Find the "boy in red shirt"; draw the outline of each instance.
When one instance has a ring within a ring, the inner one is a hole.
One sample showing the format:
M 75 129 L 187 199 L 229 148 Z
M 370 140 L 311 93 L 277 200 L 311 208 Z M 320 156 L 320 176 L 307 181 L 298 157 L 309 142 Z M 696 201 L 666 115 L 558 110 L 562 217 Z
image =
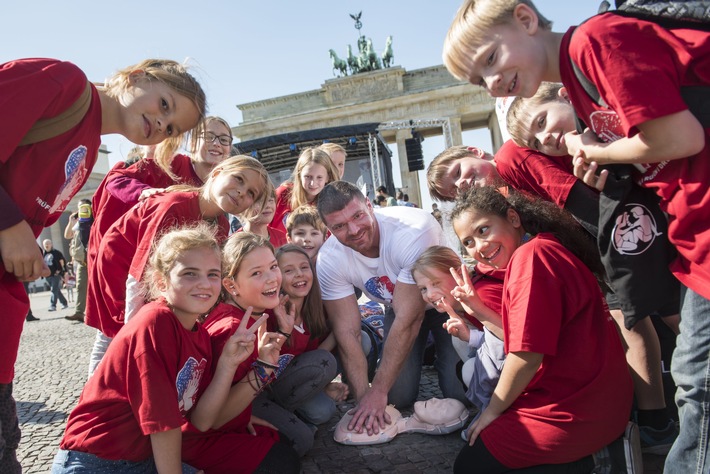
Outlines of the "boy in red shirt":
M 590 130 L 580 135 L 573 132 L 565 135 L 567 146 L 580 170 L 584 163 L 637 163 L 641 165 L 635 178 L 640 185 L 654 189 L 661 199 L 661 207 L 668 214 L 669 226 L 668 233 L 679 254 L 670 269 L 681 282 L 681 325 L 672 367 L 674 379 L 679 388 L 676 397 L 681 425 L 680 434 L 666 459 L 666 472 L 706 472 L 710 464 L 708 445 L 709 425 L 705 409 L 710 401 L 706 381 L 710 368 L 707 355 L 710 338 L 710 196 L 707 183 L 710 178 L 710 150 L 706 143 L 707 131 L 689 110 L 681 95 L 681 87 L 707 85 L 710 81 L 710 33 L 692 29 L 665 29 L 658 24 L 608 13 L 596 16 L 566 33 L 555 33 L 529 0 L 468 0 L 460 9 L 448 33 L 444 48 L 444 62 L 453 75 L 484 87 L 494 96 L 533 96 L 542 81 L 561 82 L 566 86 L 572 105 Z M 571 60 L 596 88 L 607 107 L 602 107 L 589 97 L 575 75 Z

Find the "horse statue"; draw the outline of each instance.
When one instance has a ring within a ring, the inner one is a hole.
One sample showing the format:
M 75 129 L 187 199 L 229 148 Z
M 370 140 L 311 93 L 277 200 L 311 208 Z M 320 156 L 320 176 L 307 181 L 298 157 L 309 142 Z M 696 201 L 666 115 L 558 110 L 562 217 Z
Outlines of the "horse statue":
M 334 50 L 330 48 L 329 52 L 332 62 L 333 73 L 338 77 L 347 76 L 347 64 L 345 60 L 339 58 Z
M 383 68 L 391 67 L 393 60 L 392 36 L 387 36 L 385 48 L 381 56 Z
M 351 45 L 347 44 L 347 55 L 346 59 L 348 67 L 349 65 L 351 75 L 357 74 L 360 70 L 359 67 L 358 58 L 353 55 Z
M 374 49 L 373 45 L 372 40 L 368 38 L 366 47 L 367 57 L 370 66 L 370 70 L 377 70 L 382 68 L 382 65 L 380 59 Z

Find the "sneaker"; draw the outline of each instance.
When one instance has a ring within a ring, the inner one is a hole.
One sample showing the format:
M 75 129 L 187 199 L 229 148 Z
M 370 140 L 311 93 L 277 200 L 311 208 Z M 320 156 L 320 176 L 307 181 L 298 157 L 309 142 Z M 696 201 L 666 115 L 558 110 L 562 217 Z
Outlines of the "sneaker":
M 56 307 L 51 307 L 47 310 L 50 312 L 56 311 Z
M 657 430 L 647 426 L 639 426 L 642 452 L 647 454 L 662 455 L 667 455 L 673 443 L 678 435 L 678 430 L 674 421 L 670 420 L 667 426 L 661 430 Z
M 26 321 L 30 322 L 32 321 L 36 321 L 40 320 L 32 314 L 27 314 L 26 317 Z
M 80 313 L 73 313 L 75 314 L 65 316 L 64 319 L 71 321 L 85 322 L 84 321 L 84 314 Z
M 618 473 L 637 474 L 643 474 L 643 457 L 641 451 L 638 426 L 634 422 L 629 422 L 623 435 L 593 455 L 595 465 L 592 474 L 614 474 Z
M 64 310 L 68 309 L 68 305 L 63 305 L 62 308 Z

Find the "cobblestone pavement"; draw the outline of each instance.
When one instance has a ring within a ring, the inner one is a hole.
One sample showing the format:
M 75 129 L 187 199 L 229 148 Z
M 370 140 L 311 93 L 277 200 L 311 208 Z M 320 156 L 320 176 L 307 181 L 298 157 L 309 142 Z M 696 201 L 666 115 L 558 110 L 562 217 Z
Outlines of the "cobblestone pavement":
M 48 473 L 62 435 L 66 418 L 77 401 L 86 377 L 88 355 L 93 344 L 95 331 L 82 324 L 67 321 L 62 318 L 72 311 L 46 312 L 49 305 L 49 293 L 31 294 L 31 303 L 34 314 L 41 320 L 25 324 L 17 363 L 14 392 L 23 436 L 18 454 L 25 473 Z M 463 443 L 457 433 L 444 436 L 432 436 L 420 434 L 402 434 L 388 444 L 358 447 L 337 445 L 333 440 L 333 429 L 340 416 L 335 416 L 330 422 L 320 427 L 312 450 L 303 460 L 303 473 L 377 473 L 381 472 L 426 473 L 451 472 L 454 460 Z M 422 379 L 421 400 L 440 395 L 433 369 L 425 368 Z M 663 456 L 644 456 L 645 473 L 662 473 Z M 339 407 L 340 415 L 351 408 L 352 404 L 343 403 Z M 405 416 L 411 413 L 403 411 Z

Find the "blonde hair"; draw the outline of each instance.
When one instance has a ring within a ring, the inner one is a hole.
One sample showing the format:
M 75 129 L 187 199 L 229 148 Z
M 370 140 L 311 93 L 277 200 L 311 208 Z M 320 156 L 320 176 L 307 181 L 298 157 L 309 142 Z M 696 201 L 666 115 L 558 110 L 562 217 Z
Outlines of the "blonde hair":
M 542 104 L 562 100 L 559 96 L 559 91 L 564 86 L 560 83 L 543 82 L 533 96 L 529 98 L 518 97 L 513 100 L 506 115 L 506 127 L 514 142 L 518 145 L 523 147 L 534 148 L 534 145 L 530 143 L 531 136 L 531 132 L 530 128 L 533 118 L 531 111 Z
M 456 199 L 442 194 L 443 180 L 453 162 L 458 159 L 476 157 L 475 153 L 466 146 L 454 146 L 445 150 L 435 157 L 427 169 L 426 173 L 427 187 L 432 198 L 438 201 L 450 202 Z
M 328 183 L 339 180 L 339 173 L 329 156 L 326 152 L 321 149 L 314 147 L 309 147 L 302 150 L 292 174 L 293 187 L 289 203 L 292 210 L 297 208 L 304 204 L 308 204 L 308 200 L 307 195 L 301 180 L 301 173 L 306 166 L 313 163 L 321 165 L 325 168 L 328 176 Z
M 267 238 L 248 232 L 238 232 L 231 235 L 224 246 L 222 262 L 223 274 L 224 278 L 232 278 L 236 276 L 245 257 L 255 249 L 263 247 L 268 248 L 273 254 L 274 248 Z
M 446 36 L 442 55 L 444 64 L 450 73 L 457 79 L 468 81 L 471 74 L 471 60 L 488 29 L 500 25 L 509 23 L 513 20 L 515 7 L 520 4 L 526 5 L 534 11 L 538 18 L 538 25 L 545 30 L 550 30 L 552 26 L 551 22 L 541 15 L 531 0 L 466 0 L 457 12 Z
M 336 152 L 342 152 L 347 158 L 347 153 L 344 147 L 336 143 L 331 142 L 327 142 L 320 145 L 316 148 L 325 152 L 330 156 Z
M 276 250 L 275 255 L 277 260 L 285 254 L 290 252 L 302 255 L 308 263 L 312 273 L 312 285 L 308 295 L 304 298 L 301 315 L 311 335 L 310 339 L 318 339 L 325 335 L 328 331 L 326 316 L 323 305 L 319 283 L 316 274 L 315 268 L 308 255 L 303 249 L 293 244 L 286 244 Z M 285 344 L 291 345 L 290 339 Z
M 206 248 L 214 250 L 215 254 L 221 257 L 220 247 L 217 238 L 217 227 L 201 222 L 194 225 L 169 229 L 159 237 L 153 245 L 148 265 L 144 273 L 143 282 L 144 291 L 147 299 L 152 300 L 158 298 L 161 294 L 156 281 L 159 276 L 166 279 L 180 257 L 187 252 L 196 249 Z
M 232 174 L 242 171 L 249 170 L 255 171 L 260 177 L 263 184 L 259 189 L 259 193 L 254 199 L 254 204 L 258 204 L 263 207 L 268 197 L 273 191 L 273 187 L 265 167 L 257 160 L 248 156 L 242 155 L 235 155 L 225 160 L 214 167 L 208 178 L 201 187 L 182 184 L 171 186 L 165 191 L 172 192 L 183 192 L 200 191 L 204 199 L 210 201 L 210 191 L 218 175 L 223 173 Z M 257 214 L 254 211 L 255 206 L 250 207 L 241 214 L 252 217 Z
M 415 271 L 424 275 L 429 278 L 432 278 L 431 270 L 437 270 L 449 274 L 449 269 L 453 267 L 457 269 L 461 266 L 462 260 L 451 248 L 443 246 L 433 246 L 428 248 L 423 252 L 419 256 L 414 263 L 411 270 L 413 275 Z
M 196 152 L 198 135 L 194 132 L 199 126 L 206 113 L 206 98 L 203 89 L 194 77 L 188 73 L 184 66 L 173 60 L 159 59 L 147 59 L 118 71 L 104 83 L 105 94 L 117 99 L 132 87 L 130 83 L 131 74 L 141 70 L 149 81 L 154 80 L 164 84 L 193 102 L 197 109 L 200 117 L 198 124 L 190 131 L 184 131 L 181 135 L 165 139 L 156 149 L 155 160 L 166 173 L 173 178 L 177 179 L 170 167 L 172 158 L 183 143 L 184 139 L 189 139 L 189 148 L 192 153 Z

